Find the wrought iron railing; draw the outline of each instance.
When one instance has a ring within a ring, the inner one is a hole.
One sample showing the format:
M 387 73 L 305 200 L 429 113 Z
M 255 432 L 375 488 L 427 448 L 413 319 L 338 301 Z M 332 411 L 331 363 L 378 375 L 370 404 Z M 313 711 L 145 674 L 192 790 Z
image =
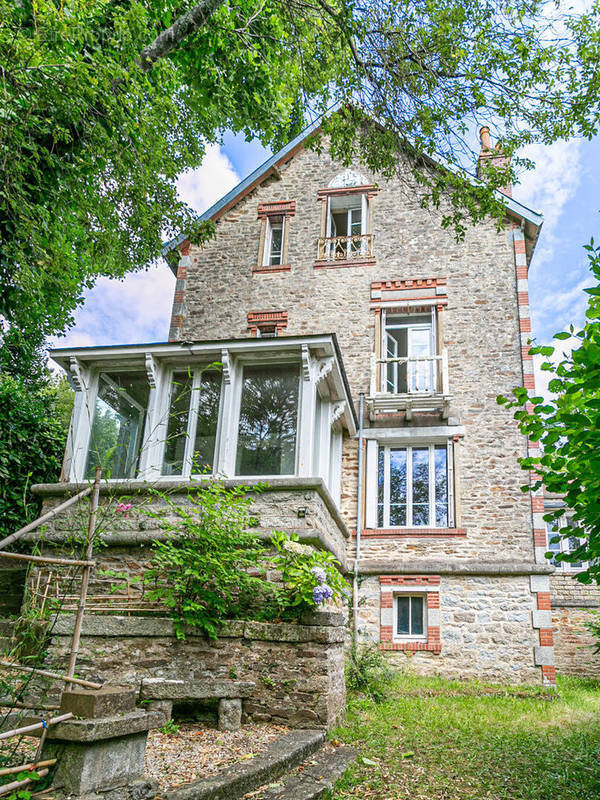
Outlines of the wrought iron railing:
M 373 354 L 371 364 L 371 395 L 389 394 L 396 395 L 448 395 L 449 390 L 447 350 L 444 348 L 439 355 L 400 357 L 378 358 Z
M 359 235 L 324 237 L 318 238 L 318 248 L 317 261 L 344 261 L 361 260 L 365 258 L 371 258 L 373 255 L 373 234 L 363 234 Z

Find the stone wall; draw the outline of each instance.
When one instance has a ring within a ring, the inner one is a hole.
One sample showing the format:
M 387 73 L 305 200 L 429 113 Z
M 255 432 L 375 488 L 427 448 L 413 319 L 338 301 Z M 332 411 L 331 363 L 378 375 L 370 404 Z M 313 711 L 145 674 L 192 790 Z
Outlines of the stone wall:
M 423 278 L 447 278 L 448 306 L 443 312 L 443 345 L 448 349 L 450 388 L 453 398 L 450 416 L 465 427 L 460 466 L 462 524 L 468 536 L 448 543 L 431 541 L 433 547 L 453 547 L 460 553 L 496 553 L 500 545 L 508 558 L 533 559 L 529 498 L 520 492 L 523 477 L 515 460 L 524 454 L 524 441 L 510 415 L 494 401 L 499 393 L 507 394 L 523 382 L 512 230 L 497 231 L 493 220 L 466 229 L 464 241 L 457 242 L 451 232 L 440 227 L 443 211 L 421 209 L 419 191 L 406 175 L 389 181 L 366 172 L 360 163 L 354 167 L 370 183 L 379 183 L 380 189 L 373 201 L 374 264 L 322 269 L 315 266 L 321 209 L 316 193 L 345 168 L 332 160 L 326 150 L 320 154 L 301 148 L 281 169 L 281 179 L 268 178 L 218 219 L 216 237 L 201 248 L 192 246 L 182 262 L 176 308 L 181 324 L 175 335 L 184 340 L 249 336 L 247 316 L 251 311 L 287 310 L 285 335 L 336 332 L 353 396 L 369 391 L 370 357 L 374 349 L 376 314 L 370 307 L 371 282 Z M 261 221 L 257 215 L 259 203 L 295 200 L 295 214 L 289 220 L 289 272 L 253 273 L 258 258 Z M 346 439 L 344 445 L 341 512 L 349 527 L 355 527 L 356 493 L 356 440 Z M 401 418 L 389 424 L 407 426 Z M 395 543 L 396 552 L 407 543 Z
M 587 623 L 600 620 L 600 589 L 596 586 L 587 586 L 577 581 L 573 575 L 566 573 L 557 573 L 551 577 L 551 584 L 556 667 L 558 673 L 600 678 L 600 655 L 594 653 L 594 646 L 598 641 L 587 628 Z
M 278 723 L 300 728 L 331 727 L 341 721 L 345 709 L 344 648 L 345 629 L 341 615 L 323 612 L 314 619 L 320 624 L 302 625 L 233 621 L 224 626 L 217 641 L 211 641 L 191 630 L 184 641 L 175 639 L 171 620 L 162 618 L 105 616 L 90 614 L 85 616 L 77 667 L 77 676 L 138 687 L 144 678 L 177 679 L 187 681 L 229 679 L 254 682 L 255 688 L 243 702 L 244 719 L 248 721 Z M 62 668 L 67 665 L 73 617 L 61 616 L 54 627 L 46 662 L 52 668 Z
M 97 524 L 99 536 L 104 545 L 96 548 L 94 555 L 97 565 L 92 577 L 91 593 L 108 591 L 98 580 L 106 570 L 127 572 L 131 576 L 141 576 L 150 563 L 152 541 L 164 539 L 167 534 L 161 525 L 161 520 L 175 522 L 176 516 L 163 498 L 148 494 L 149 488 L 165 491 L 172 503 L 184 507 L 191 502 L 187 493 L 190 489 L 190 483 L 156 482 L 150 486 L 139 480 L 126 483 L 102 484 Z M 346 543 L 349 533 L 334 503 L 321 479 L 280 478 L 271 480 L 268 487 L 252 496 L 251 517 L 256 530 L 265 540 L 276 530 L 297 535 L 300 541 L 332 552 L 346 569 Z M 89 507 L 86 501 L 75 505 L 49 522 L 44 528 L 43 537 L 48 550 L 65 549 L 74 536 L 83 542 L 87 526 Z M 57 505 L 79 488 L 73 484 L 49 484 L 35 486 L 35 492 L 43 497 L 42 514 Z M 118 502 L 131 503 L 131 509 L 125 514 L 116 511 Z M 37 540 L 39 536 L 35 533 L 24 537 L 25 541 Z M 224 481 L 225 486 L 240 482 Z M 246 480 L 243 484 L 252 485 L 253 481 Z M 163 514 L 159 520 L 155 514 Z
M 439 626 L 441 647 L 438 652 L 426 651 L 394 651 L 387 653 L 391 661 L 420 674 L 439 674 L 446 677 L 517 683 L 540 683 L 541 677 L 539 666 L 534 665 L 534 649 L 538 644 L 538 636 L 532 625 L 532 613 L 535 601 L 528 576 L 442 576 L 439 587 Z M 360 630 L 365 641 L 379 642 L 380 637 L 381 611 L 381 589 L 379 577 L 369 576 L 361 584 Z

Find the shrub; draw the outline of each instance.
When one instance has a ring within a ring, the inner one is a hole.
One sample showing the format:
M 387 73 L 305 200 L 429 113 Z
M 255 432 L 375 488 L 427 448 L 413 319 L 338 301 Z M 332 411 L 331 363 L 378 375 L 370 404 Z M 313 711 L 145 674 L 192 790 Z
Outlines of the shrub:
M 32 484 L 58 481 L 67 433 L 72 394 L 64 381 L 30 386 L 23 379 L 0 373 L 0 538 L 7 536 L 39 515 L 40 501 L 29 493 Z
M 382 653 L 376 645 L 364 645 L 360 647 L 353 645 L 348 655 L 346 663 L 346 682 L 348 689 L 364 693 L 369 696 L 376 702 L 381 702 L 387 698 L 389 690 L 389 683 L 393 676 L 393 671 Z
M 154 541 L 153 567 L 145 574 L 145 582 L 149 589 L 148 596 L 151 600 L 159 600 L 169 608 L 175 624 L 177 638 L 185 639 L 185 625 L 201 629 L 209 638 L 216 638 L 220 626 L 224 620 L 238 617 L 271 618 L 278 615 L 277 587 L 264 579 L 266 551 L 256 531 L 252 530 L 253 520 L 249 513 L 251 501 L 250 492 L 260 491 L 261 487 L 225 487 L 219 480 L 207 485 L 200 486 L 190 493 L 187 505 L 178 505 L 166 494 L 153 492 L 164 501 L 165 511 L 150 514 L 161 519 L 161 527 L 171 535 L 164 541 Z
M 330 599 L 335 602 L 342 599 L 349 589 L 349 585 L 338 569 L 339 563 L 331 553 L 300 544 L 295 536 L 289 537 L 282 533 L 277 533 L 272 536 L 271 541 L 277 553 L 271 560 L 281 573 L 283 586 L 279 591 L 280 612 L 283 619 L 299 618 L 306 612 L 311 612 Z

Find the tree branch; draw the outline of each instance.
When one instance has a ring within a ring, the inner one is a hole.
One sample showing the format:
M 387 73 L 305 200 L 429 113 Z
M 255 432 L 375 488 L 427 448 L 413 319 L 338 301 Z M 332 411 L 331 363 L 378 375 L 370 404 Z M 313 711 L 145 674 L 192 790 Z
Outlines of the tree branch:
M 223 4 L 225 0 L 203 0 L 178 18 L 169 28 L 162 32 L 148 45 L 141 52 L 138 60 L 138 64 L 144 72 L 149 71 L 156 61 L 166 56 L 175 49 L 190 35 L 203 26 L 219 7 Z

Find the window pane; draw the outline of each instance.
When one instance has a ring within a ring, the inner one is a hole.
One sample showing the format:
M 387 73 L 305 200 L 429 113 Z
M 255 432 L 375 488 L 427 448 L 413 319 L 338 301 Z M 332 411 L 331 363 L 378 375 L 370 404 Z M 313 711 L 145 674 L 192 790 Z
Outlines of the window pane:
M 423 635 L 424 631 L 423 618 L 423 610 L 424 602 L 422 597 L 411 597 L 411 635 L 416 636 Z
M 193 465 L 193 473 L 206 473 L 213 472 L 220 398 L 221 390 L 221 374 L 217 372 L 203 372 L 200 382 L 197 424 L 194 444 Z
M 435 489 L 436 519 L 435 524 L 439 527 L 447 527 L 448 523 L 448 485 L 447 462 L 447 450 L 445 445 L 440 445 L 435 447 L 434 457 L 435 467 Z
M 392 449 L 390 452 L 390 526 L 406 526 L 407 459 L 407 453 L 406 449 Z
M 377 523 L 380 528 L 384 526 L 384 460 L 385 452 L 384 448 L 379 448 L 378 457 L 378 521 Z
M 119 478 L 132 478 L 136 475 L 141 447 L 148 401 L 149 387 L 145 373 L 102 373 L 99 377 L 98 393 L 95 406 L 86 467 L 86 477 L 93 477 L 97 465 L 103 467 L 104 477 Z
M 192 373 L 183 372 L 173 374 L 169 415 L 163 462 L 162 475 L 181 475 L 183 470 L 183 464 L 188 425 L 189 409 L 192 392 Z
M 580 545 L 580 540 L 575 537 L 569 537 L 568 542 L 568 552 L 571 553 L 578 549 Z M 582 562 L 569 562 L 570 569 L 579 569 L 583 567 Z
M 397 635 L 410 635 L 410 598 L 403 596 L 397 596 Z
M 412 505 L 413 515 L 412 525 L 417 526 L 426 526 L 430 524 L 429 517 L 429 448 L 412 448 L 412 468 L 413 472 L 412 479 L 413 501 Z
M 236 462 L 236 475 L 268 475 L 291 474 L 295 473 L 296 439 L 299 371 L 297 367 L 283 366 L 244 367 Z
M 281 264 L 282 254 L 283 228 L 283 223 L 271 223 L 271 243 L 270 258 L 269 260 L 271 265 L 276 265 Z

